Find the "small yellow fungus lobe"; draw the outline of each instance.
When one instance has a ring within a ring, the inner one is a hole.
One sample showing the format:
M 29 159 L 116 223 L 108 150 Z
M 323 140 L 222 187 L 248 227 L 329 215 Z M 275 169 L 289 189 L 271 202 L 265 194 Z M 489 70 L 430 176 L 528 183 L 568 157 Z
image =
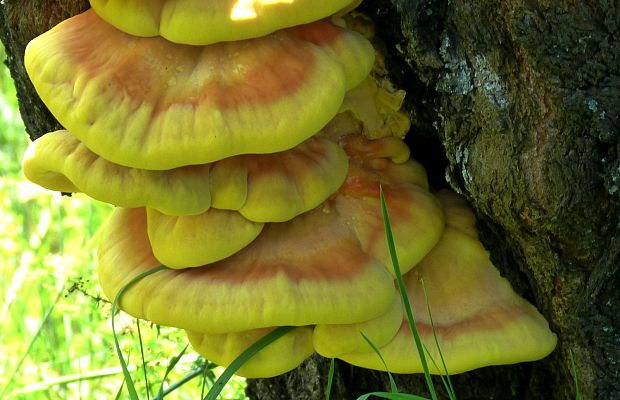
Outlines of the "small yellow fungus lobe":
M 403 314 L 402 301 L 400 296 L 395 296 L 392 306 L 383 314 L 373 319 L 354 324 L 321 325 L 317 325 L 314 330 L 313 337 L 313 344 L 316 351 L 320 355 L 328 358 L 332 358 L 351 353 L 360 352 L 367 352 L 372 349 L 361 334 L 367 337 L 373 345 L 380 347 L 391 341 L 400 329 L 403 318 Z
M 312 327 L 296 327 L 272 343 L 261 350 L 244 364 L 235 374 L 249 378 L 266 378 L 276 376 L 294 369 L 314 352 L 312 344 Z M 229 365 L 244 351 L 257 341 L 272 331 L 272 327 L 232 333 L 214 334 L 187 331 L 190 343 L 195 350 L 209 360 L 221 365 Z

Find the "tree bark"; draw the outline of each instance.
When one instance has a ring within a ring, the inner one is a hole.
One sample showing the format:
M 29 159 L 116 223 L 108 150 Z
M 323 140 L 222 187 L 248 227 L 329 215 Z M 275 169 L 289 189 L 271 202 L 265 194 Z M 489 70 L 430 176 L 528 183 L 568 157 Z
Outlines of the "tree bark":
M 414 156 L 427 167 L 433 187 L 450 186 L 468 198 L 480 219 L 481 236 L 495 263 L 519 293 L 537 306 L 559 337 L 558 349 L 546 359 L 535 363 L 485 368 L 453 377 L 459 399 L 567 399 L 575 397 L 570 358 L 573 354 L 583 399 L 620 399 L 620 272 L 620 16 L 619 1 L 561 1 L 543 0 L 471 1 L 365 0 L 361 9 L 375 21 L 376 30 L 384 45 L 392 78 L 409 93 L 406 106 L 414 124 L 408 140 Z M 8 63 L 17 84 L 22 114 L 32 139 L 59 127 L 35 94 L 23 70 L 23 50 L 28 40 L 62 20 L 87 8 L 85 0 L 6 0 L 1 7 L 2 38 L 9 56 Z M 291 373 L 276 378 L 249 381 L 248 394 L 255 399 L 315 399 L 324 397 L 329 362 L 315 356 Z M 338 361 L 331 398 L 351 399 L 365 392 L 389 389 L 386 374 L 355 368 Z M 401 375 L 396 377 L 400 390 L 425 395 L 422 377 Z

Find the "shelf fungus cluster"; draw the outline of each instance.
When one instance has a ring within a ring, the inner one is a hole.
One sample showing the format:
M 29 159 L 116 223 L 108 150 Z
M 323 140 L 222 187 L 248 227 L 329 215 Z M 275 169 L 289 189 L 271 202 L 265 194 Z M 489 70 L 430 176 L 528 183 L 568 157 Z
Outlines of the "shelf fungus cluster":
M 48 133 L 32 143 L 24 159 L 24 173 L 32 181 L 52 190 L 82 193 L 117 206 L 99 249 L 99 278 L 104 291 L 110 299 L 138 275 L 161 265 L 167 267 L 136 282 L 124 291 L 119 307 L 136 317 L 186 330 L 193 347 L 210 360 L 225 366 L 259 338 L 280 325 L 297 327 L 264 349 L 238 371 L 246 377 L 270 377 L 291 370 L 314 352 L 368 368 L 383 369 L 384 365 L 360 335 L 362 331 L 380 350 L 390 370 L 405 373 L 420 372 L 419 360 L 406 324 L 384 233 L 379 194 L 382 187 L 391 217 L 396 247 L 422 337 L 437 360 L 420 281 L 423 277 L 438 339 L 449 370 L 456 373 L 487 365 L 541 359 L 554 348 L 556 340 L 543 317 L 501 278 L 477 238 L 473 215 L 455 194 L 430 192 L 423 167 L 411 159 L 403 139 L 410 122 L 399 110 L 403 95 L 374 74 L 375 51 L 366 36 L 348 29 L 342 14 L 356 5 L 349 0 L 91 0 L 92 9 L 59 24 L 30 43 L 25 54 L 26 69 L 38 93 L 65 130 Z

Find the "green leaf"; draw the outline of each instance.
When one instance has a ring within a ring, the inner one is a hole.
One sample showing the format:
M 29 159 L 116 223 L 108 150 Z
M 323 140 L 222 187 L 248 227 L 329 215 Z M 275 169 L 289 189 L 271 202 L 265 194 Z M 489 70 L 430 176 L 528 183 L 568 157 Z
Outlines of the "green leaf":
M 442 364 L 443 370 L 446 374 L 441 374 L 440 377 L 448 395 L 451 400 L 457 400 L 456 394 L 454 390 L 443 354 L 440 347 L 432 315 L 430 304 L 428 301 L 428 297 L 425 285 L 423 279 L 420 279 L 421 285 L 423 289 L 425 301 L 426 301 L 429 319 L 431 326 L 435 344 L 437 349 L 439 353 Z M 439 369 L 437 365 L 430 355 L 430 352 L 426 349 L 436 369 L 439 371 Z
M 205 367 L 200 368 L 192 370 L 182 378 L 178 381 L 170 385 L 170 386 L 153 400 L 160 400 L 162 399 L 196 377 L 203 376 Z
M 150 400 L 150 387 L 147 376 L 147 367 L 144 354 L 144 350 L 143 346 L 141 330 L 140 325 L 140 320 L 136 318 L 136 323 L 138 335 L 140 350 L 141 355 L 144 378 L 146 390 L 147 400 Z
M 569 355 L 571 363 L 571 373 L 573 377 L 574 381 L 576 397 L 576 400 L 580 400 L 581 399 L 579 382 L 577 376 L 576 367 L 572 351 L 569 350 Z
M 121 398 L 122 393 L 125 382 L 125 380 L 123 380 L 115 397 L 115 400 L 120 400 Z
M 0 399 L 6 393 L 11 386 L 17 374 L 20 370 L 22 365 L 31 351 L 34 345 L 51 316 L 53 311 L 62 297 L 63 292 L 66 285 L 65 284 L 51 305 L 47 310 L 43 318 L 34 335 L 30 341 L 26 350 L 22 355 L 19 361 L 13 371 L 9 379 L 4 388 L 0 393 Z

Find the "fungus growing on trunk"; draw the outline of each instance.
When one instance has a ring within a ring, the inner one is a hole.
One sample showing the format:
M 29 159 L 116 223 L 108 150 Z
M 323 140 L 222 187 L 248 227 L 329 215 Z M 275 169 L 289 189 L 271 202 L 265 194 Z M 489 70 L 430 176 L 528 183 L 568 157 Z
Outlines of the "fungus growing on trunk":
M 402 302 L 399 296 L 395 296 L 394 302 L 385 313 L 373 319 L 357 323 L 351 324 L 316 325 L 312 336 L 313 345 L 317 353 L 324 357 L 334 358 L 351 353 L 368 351 L 369 345 L 364 338 L 364 335 L 374 345 L 379 347 L 384 345 L 391 341 L 400 329 L 403 319 L 403 313 Z
M 127 289 L 120 300 L 119 307 L 134 316 L 165 325 L 178 327 L 197 332 L 226 333 L 283 325 L 303 326 L 318 323 L 351 323 L 371 319 L 381 314 L 392 302 L 395 295 L 392 277 L 382 263 L 362 251 L 353 232 L 319 209 L 285 223 L 269 224 L 252 244 L 234 255 L 216 263 L 201 267 L 179 270 L 163 270 L 144 278 Z M 117 209 L 99 249 L 99 278 L 104 291 L 110 299 L 134 277 L 161 264 L 153 255 L 146 231 L 146 219 L 143 209 Z
M 200 266 L 221 260 L 234 254 L 252 242 L 262 231 L 264 224 L 248 220 L 236 211 L 222 210 L 213 208 L 201 214 L 192 216 L 168 216 L 148 207 L 146 211 L 148 237 L 155 257 L 160 263 L 170 268 L 180 269 Z
M 477 238 L 472 214 L 452 195 L 440 194 L 449 219 L 445 221 L 441 203 L 430 193 L 425 169 L 412 159 L 403 138 L 411 123 L 399 110 L 405 93 L 368 76 L 376 56 L 369 40 L 342 27 L 342 18 L 322 19 L 359 2 L 348 0 L 127 0 L 92 0 L 93 9 L 62 23 L 28 44 L 25 66 L 41 98 L 68 131 L 53 132 L 34 142 L 23 163 L 28 178 L 55 190 L 77 191 L 128 208 L 116 208 L 99 249 L 99 277 L 105 293 L 112 299 L 123 289 L 118 306 L 132 315 L 157 323 L 186 329 L 194 348 L 205 356 L 225 366 L 261 336 L 279 326 L 297 327 L 260 352 L 238 372 L 251 377 L 274 376 L 294 368 L 314 351 L 371 368 L 383 368 L 357 331 L 363 331 L 380 349 L 392 372 L 419 372 L 394 285 L 394 272 L 385 237 L 380 198 L 381 186 L 390 212 L 395 246 L 428 349 L 433 349 L 417 277 L 424 277 L 441 344 L 450 372 L 459 372 L 479 366 L 528 360 L 547 355 L 556 340 L 537 310 L 516 295 L 494 269 Z M 168 266 L 126 287 L 135 277 L 162 264 Z

